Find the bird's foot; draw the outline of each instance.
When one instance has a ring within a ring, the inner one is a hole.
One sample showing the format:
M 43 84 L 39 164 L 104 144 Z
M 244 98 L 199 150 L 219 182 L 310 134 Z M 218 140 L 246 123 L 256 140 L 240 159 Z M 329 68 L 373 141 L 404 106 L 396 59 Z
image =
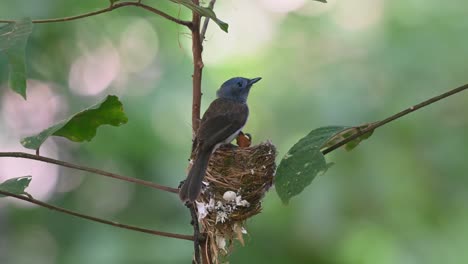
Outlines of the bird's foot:
M 183 185 L 185 181 L 186 180 L 182 180 L 182 182 L 181 180 L 177 188 L 180 190 Z

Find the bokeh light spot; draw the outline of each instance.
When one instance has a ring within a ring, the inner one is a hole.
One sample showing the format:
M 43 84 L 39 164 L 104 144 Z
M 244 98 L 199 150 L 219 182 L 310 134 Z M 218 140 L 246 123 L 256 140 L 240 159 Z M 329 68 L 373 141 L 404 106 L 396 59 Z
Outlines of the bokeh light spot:
M 102 92 L 111 85 L 111 84 L 117 77 L 120 71 L 120 58 L 117 50 L 111 43 L 105 43 L 98 48 L 92 51 L 83 53 L 80 57 L 75 60 L 71 67 L 69 74 L 69 85 L 71 90 L 76 94 L 89 96 L 98 94 Z
M 343 1 L 338 4 L 335 13 L 333 13 L 333 19 L 337 25 L 346 30 L 351 31 L 355 31 L 364 30 L 378 23 L 382 19 L 383 13 L 383 0 L 360 0 L 358 1 Z
M 219 5 L 217 9 L 217 14 L 229 23 L 229 33 L 222 32 L 214 25 L 209 26 L 206 38 L 205 49 L 211 51 L 204 54 L 204 60 L 205 64 L 228 64 L 232 60 L 242 60 L 242 58 L 253 56 L 263 48 L 268 45 L 273 38 L 275 30 L 275 21 L 266 11 L 266 10 L 254 2 L 245 0 L 224 2 Z M 186 49 L 188 52 L 192 49 Z
M 13 158 L 2 158 L 0 161 L 0 182 L 13 178 L 30 175 L 32 177 L 32 181 L 26 191 L 38 200 L 48 200 L 52 195 L 58 179 L 58 170 L 57 166 L 33 160 Z M 47 157 L 57 158 L 57 151 L 54 142 L 49 142 L 41 148 L 41 154 Z M 12 139 L 2 139 L 8 142 L 0 142 L 0 148 L 3 151 L 24 151 L 24 148 L 20 147 L 19 144 L 12 144 Z M 6 198 L 17 205 L 30 207 L 35 205 L 12 198 Z
M 158 52 L 159 45 L 158 42 L 158 35 L 150 23 L 143 19 L 137 19 L 129 25 L 123 32 L 121 36 L 119 48 L 123 70 L 129 72 L 137 72 L 141 71 L 147 67 L 152 63 Z
M 52 89 L 53 85 L 48 83 L 34 80 L 28 80 L 27 101 L 7 89 L 2 98 L 1 113 L 4 121 L 7 128 L 13 130 L 13 134 L 27 135 L 33 133 L 39 132 L 40 130 L 45 128 L 53 123 L 59 113 L 66 112 L 66 105 L 64 102 L 62 97 L 54 93 Z
M 277 13 L 286 13 L 297 10 L 298 9 L 302 7 L 306 2 L 306 0 L 277 0 L 273 1 L 269 0 L 260 0 L 260 2 L 264 7 L 270 11 Z

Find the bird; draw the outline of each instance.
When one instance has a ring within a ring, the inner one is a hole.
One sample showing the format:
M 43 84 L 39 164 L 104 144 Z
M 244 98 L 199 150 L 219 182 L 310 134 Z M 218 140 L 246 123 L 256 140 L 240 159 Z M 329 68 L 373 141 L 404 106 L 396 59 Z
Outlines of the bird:
M 252 142 L 252 136 L 248 133 L 243 133 L 241 130 L 236 138 L 236 143 L 239 147 L 244 148 L 250 147 L 250 146 Z
M 201 191 L 202 184 L 211 155 L 221 145 L 230 143 L 241 131 L 247 121 L 249 113 L 249 109 L 247 105 L 247 100 L 251 87 L 263 78 L 259 77 L 250 79 L 241 77 L 234 77 L 224 82 L 216 93 L 217 98 L 211 103 L 205 112 L 201 120 L 193 142 L 193 149 L 195 153 L 192 167 L 189 172 L 179 191 L 179 197 L 185 203 L 189 202 L 192 203 L 197 199 Z

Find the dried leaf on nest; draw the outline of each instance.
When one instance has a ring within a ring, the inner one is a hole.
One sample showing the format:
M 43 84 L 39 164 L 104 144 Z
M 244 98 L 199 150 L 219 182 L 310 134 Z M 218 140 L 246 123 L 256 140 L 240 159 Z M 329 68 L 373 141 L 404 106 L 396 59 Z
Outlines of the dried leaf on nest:
M 211 246 L 213 261 L 217 264 L 219 255 L 228 255 L 232 249 L 233 240 L 237 239 L 243 245 L 243 234 L 246 234 L 245 220 L 261 212 L 261 201 L 266 193 L 273 183 L 273 179 L 276 169 L 275 159 L 277 154 L 275 146 L 268 141 L 258 145 L 246 148 L 241 148 L 230 145 L 219 148 L 212 156 L 206 173 L 205 180 L 207 184 L 197 202 L 197 208 L 203 232 L 207 233 Z

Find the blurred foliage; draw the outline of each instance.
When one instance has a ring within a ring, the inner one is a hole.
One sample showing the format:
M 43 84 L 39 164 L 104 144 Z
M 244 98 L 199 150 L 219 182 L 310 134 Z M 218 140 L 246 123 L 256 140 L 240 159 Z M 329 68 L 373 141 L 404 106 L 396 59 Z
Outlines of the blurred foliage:
M 203 108 L 208 105 L 219 85 L 231 76 L 264 77 L 249 98 L 251 113 L 245 131 L 252 134 L 255 143 L 270 139 L 276 144 L 282 157 L 292 145 L 314 128 L 333 124 L 352 125 L 379 120 L 413 104 L 467 82 L 466 69 L 468 36 L 466 32 L 468 3 L 459 0 L 448 4 L 439 1 L 365 0 L 329 1 L 326 5 L 315 1 L 218 0 L 215 9 L 217 16 L 230 25 L 228 34 L 210 25 L 204 51 L 205 59 Z M 468 139 L 465 132 L 468 128 L 466 95 L 462 93 L 379 129 L 353 152 L 337 151 L 326 158 L 337 164 L 285 207 L 273 191 L 265 199 L 263 212 L 248 223 L 249 238 L 245 247 L 238 247 L 230 259 L 231 263 L 463 263 L 468 261 L 468 208 L 467 203 Z M 48 141 L 42 146 L 53 151 L 58 158 L 176 187 L 185 176 L 191 143 L 191 71 L 190 38 L 186 29 L 138 8 L 122 8 L 112 12 L 72 22 L 36 25 L 26 47 L 29 80 L 44 84 L 52 93 L 27 114 L 37 120 L 54 99 L 59 101 L 53 120 L 34 127 L 34 133 L 95 102 L 107 94 L 116 94 L 122 99 L 129 123 L 119 128 L 103 126 L 92 142 L 79 144 L 57 139 Z M 43 209 L 15 203 L 8 198 L 0 200 L 0 263 L 13 264 L 138 263 L 190 263 L 193 247 L 190 242 L 146 235 L 89 222 Z M 187 234 L 191 232 L 189 214 L 175 195 L 61 168 L 56 186 L 47 202 L 97 216 L 140 226 Z M 0 2 L 0 19 L 64 17 L 106 7 L 109 1 L 18 0 Z M 8 77 L 7 58 L 0 54 L 0 147 L 20 146 L 19 138 L 32 134 L 22 122 L 30 117 L 9 104 L 18 96 L 7 89 Z M 0 180 L 31 174 L 33 178 L 29 191 L 35 198 L 34 184 L 41 185 L 53 176 L 45 173 L 12 174 L 16 167 L 7 173 L 6 166 L 13 159 L 1 159 Z M 189 11 L 169 1 L 143 0 L 183 19 L 191 19 Z M 34 102 L 33 92 L 45 96 L 42 86 L 28 85 L 28 104 Z

